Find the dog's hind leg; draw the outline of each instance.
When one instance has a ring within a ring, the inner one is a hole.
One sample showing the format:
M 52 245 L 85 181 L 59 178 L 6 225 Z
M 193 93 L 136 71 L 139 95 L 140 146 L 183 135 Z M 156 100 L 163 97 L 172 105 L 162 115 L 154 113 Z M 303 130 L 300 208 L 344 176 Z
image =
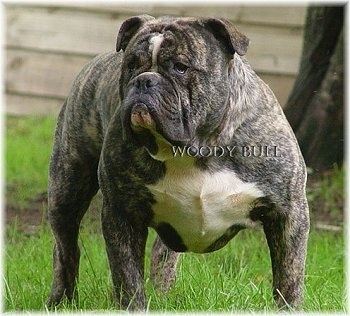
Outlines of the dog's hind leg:
M 150 274 L 151 280 L 157 290 L 161 292 L 165 292 L 169 290 L 174 283 L 176 278 L 176 268 L 178 260 L 180 254 L 168 248 L 161 240 L 158 235 L 153 244 L 151 255 L 151 263 Z

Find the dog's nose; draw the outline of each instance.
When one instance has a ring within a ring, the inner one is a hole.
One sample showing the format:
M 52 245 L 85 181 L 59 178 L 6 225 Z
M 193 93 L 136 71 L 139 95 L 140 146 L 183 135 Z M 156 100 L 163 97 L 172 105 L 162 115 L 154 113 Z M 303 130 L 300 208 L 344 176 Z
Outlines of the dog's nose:
M 149 89 L 158 85 L 159 81 L 158 75 L 154 73 L 150 72 L 146 72 L 137 76 L 134 80 L 133 84 L 139 91 L 143 92 L 147 92 Z

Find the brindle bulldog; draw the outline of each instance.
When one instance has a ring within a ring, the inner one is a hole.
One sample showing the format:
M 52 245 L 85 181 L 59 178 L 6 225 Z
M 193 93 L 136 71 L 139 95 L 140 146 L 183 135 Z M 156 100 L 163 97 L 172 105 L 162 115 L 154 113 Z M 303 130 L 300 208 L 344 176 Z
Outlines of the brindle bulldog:
M 243 56 L 247 50 L 249 40 L 227 21 L 211 18 L 153 18 L 147 15 L 129 18 L 122 24 L 117 38 L 116 51 L 100 55 L 86 65 L 77 78 L 59 116 L 50 167 L 49 188 L 49 217 L 55 239 L 54 254 L 54 279 L 48 305 L 58 304 L 65 295 L 70 300 L 75 296 L 79 262 L 78 234 L 80 222 L 93 197 L 100 188 L 103 196 L 102 225 L 113 282 L 116 304 L 125 309 L 146 309 L 146 300 L 144 286 L 144 257 L 149 226 L 159 233 L 152 250 L 151 277 L 159 289 L 167 290 L 175 279 L 176 263 L 180 252 L 208 253 L 221 248 L 242 229 L 262 225 L 271 255 L 274 297 L 279 306 L 299 306 L 302 299 L 306 247 L 309 228 L 308 206 L 305 194 L 306 171 L 304 162 L 295 137 L 275 96 L 266 84 L 257 76 Z M 210 146 L 252 148 L 273 146 L 279 154 L 267 155 L 246 151 L 244 155 L 239 151 L 215 155 L 175 154 L 178 148 L 210 148 Z

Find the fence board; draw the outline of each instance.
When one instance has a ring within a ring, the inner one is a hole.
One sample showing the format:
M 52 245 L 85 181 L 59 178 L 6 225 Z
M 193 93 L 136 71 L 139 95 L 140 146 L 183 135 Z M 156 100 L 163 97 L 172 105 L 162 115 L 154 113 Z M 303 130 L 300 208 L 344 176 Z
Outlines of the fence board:
M 259 74 L 259 75 L 269 86 L 272 90 L 279 102 L 282 107 L 284 107 L 295 80 L 295 77 L 291 76 L 284 76 L 265 74 Z
M 49 97 L 65 97 L 68 93 L 73 81 L 75 77 L 90 58 L 68 55 L 46 54 L 35 52 L 11 49 L 7 51 L 6 70 L 7 75 L 5 80 L 6 86 L 6 91 L 15 93 L 20 93 L 38 95 Z
M 111 14 L 103 14 L 97 15 L 90 12 L 82 12 L 78 14 L 73 11 L 49 10 L 44 8 L 36 8 L 24 11 L 17 8 L 8 12 L 7 47 L 19 47 L 69 53 L 82 54 L 91 56 L 114 49 L 117 30 L 123 20 L 119 19 L 114 19 Z M 250 61 L 257 71 L 280 74 L 284 73 L 291 74 L 296 74 L 302 45 L 300 32 L 292 29 L 283 29 L 268 27 L 261 27 L 237 24 L 238 28 L 252 40 L 248 55 Z
M 57 116 L 59 111 L 63 104 L 64 100 L 57 98 L 48 98 L 36 96 L 24 95 L 14 95 L 10 93 L 6 95 L 6 107 L 5 109 L 6 113 L 16 115 L 29 115 L 34 113 L 42 115 L 52 115 Z
M 213 16 L 226 18 L 236 22 L 273 25 L 281 27 L 295 27 L 300 28 L 303 26 L 306 12 L 306 6 L 258 6 L 246 5 L 248 6 L 236 5 L 227 3 L 226 5 L 215 5 L 208 3 L 205 5 L 180 5 L 176 6 L 172 5 L 152 4 L 136 4 L 125 5 L 121 4 L 115 5 L 89 4 L 75 3 L 69 2 L 60 4 L 60 8 L 65 8 L 69 10 L 83 10 L 103 13 L 108 12 L 113 12 L 117 14 L 135 15 L 147 13 L 155 16 L 164 15 L 191 16 Z M 58 7 L 54 5 L 52 7 Z
M 8 94 L 17 94 L 58 98 L 66 98 L 74 79 L 81 69 L 90 59 L 89 57 L 82 57 L 66 55 L 48 54 L 44 54 L 36 52 L 17 50 L 10 49 L 7 53 L 7 57 L 6 70 L 7 74 L 6 79 L 6 90 Z M 294 80 L 294 76 L 284 76 L 269 74 L 260 74 L 272 88 L 282 104 L 284 102 Z
M 99 53 L 114 50 L 117 32 L 123 20 L 129 16 L 142 13 L 148 13 L 154 15 L 219 16 L 227 18 L 234 22 L 240 31 L 248 36 L 251 42 L 247 55 L 249 61 L 257 72 L 272 88 L 281 104 L 284 104 L 294 81 L 298 68 L 302 45 L 302 36 L 306 7 L 263 7 L 241 6 L 168 6 L 157 4 L 143 4 L 138 6 L 90 4 L 86 4 L 68 3 L 37 5 L 9 4 L 5 5 L 6 24 L 6 71 L 5 75 L 7 111 L 13 113 L 30 113 L 30 109 L 42 113 L 56 113 L 70 89 L 72 82 L 85 63 Z
M 91 12 L 83 12 L 54 10 L 52 11 L 47 8 L 32 8 L 25 10 L 17 7 L 15 8 L 9 8 L 6 13 L 8 22 L 7 27 L 6 46 L 13 47 L 31 48 L 68 53 L 85 54 L 93 55 L 99 53 L 111 50 L 115 48 L 115 39 L 122 20 L 123 19 L 113 19 L 111 14 L 95 14 Z
M 302 37 L 291 30 L 287 32 L 286 30 L 282 31 L 279 29 L 263 28 L 259 27 L 242 25 L 240 31 L 247 35 L 250 40 L 250 45 L 246 56 L 249 61 L 255 70 L 262 73 L 297 75 L 300 57 L 302 48 Z

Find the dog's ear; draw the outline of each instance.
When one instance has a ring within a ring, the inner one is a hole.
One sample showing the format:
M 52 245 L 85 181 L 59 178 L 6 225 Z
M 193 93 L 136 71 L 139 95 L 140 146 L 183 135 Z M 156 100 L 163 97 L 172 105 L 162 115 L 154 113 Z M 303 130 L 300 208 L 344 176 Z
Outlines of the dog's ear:
M 217 39 L 225 45 L 233 55 L 235 52 L 241 56 L 245 55 L 247 51 L 249 43 L 249 39 L 244 35 L 237 30 L 230 22 L 224 19 L 209 18 L 207 19 L 203 19 L 202 22 L 205 28 L 212 32 L 216 39 Z
M 139 15 L 141 16 L 136 16 L 129 18 L 123 22 L 119 30 L 116 43 L 116 51 L 125 50 L 128 44 L 131 39 L 142 26 L 143 25 L 148 21 L 155 19 L 154 17 L 147 15 Z

